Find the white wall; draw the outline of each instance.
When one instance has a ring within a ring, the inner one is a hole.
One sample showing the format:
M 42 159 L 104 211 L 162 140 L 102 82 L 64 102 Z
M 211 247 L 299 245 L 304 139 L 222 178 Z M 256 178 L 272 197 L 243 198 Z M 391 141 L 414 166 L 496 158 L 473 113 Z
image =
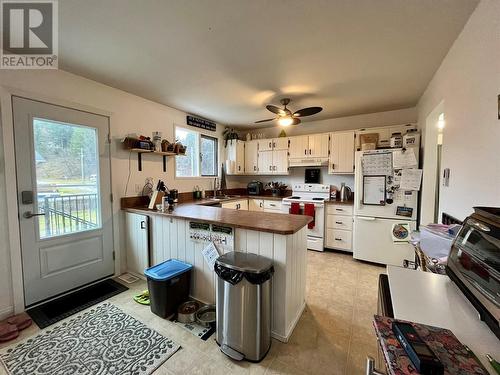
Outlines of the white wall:
M 112 139 L 111 151 L 112 159 L 112 186 L 114 197 L 115 250 L 120 254 L 120 232 L 122 217 L 119 210 L 121 198 L 124 194 L 129 168 L 129 152 L 122 149 L 119 140 L 129 133 L 141 133 L 150 136 L 153 131 L 162 131 L 165 138 L 173 140 L 174 124 L 186 125 L 186 113 L 127 93 L 63 71 L 9 71 L 1 70 L 0 75 L 0 85 L 7 91 L 26 92 L 28 97 L 39 98 L 57 104 L 63 104 L 80 108 L 93 109 L 110 114 L 110 123 Z M 160 178 L 164 180 L 169 188 L 177 188 L 180 192 L 192 191 L 194 184 L 206 189 L 210 188 L 212 179 L 174 179 L 174 158 L 169 158 L 166 174 L 162 171 L 162 158 L 149 155 L 143 157 L 143 172 L 137 172 L 137 155 L 133 154 L 130 165 L 131 176 L 127 196 L 135 195 L 135 185 L 143 186 L 146 177 Z M 8 244 L 4 160 L 2 132 L 0 132 L 0 277 L 0 315 L 12 307 L 10 259 L 10 250 Z M 4 94 L 2 98 L 2 126 L 13 127 L 10 118 L 7 114 L 11 112 L 10 98 Z M 220 137 L 223 127 L 218 125 L 217 133 L 207 132 Z M 125 263 L 122 255 L 122 270 Z
M 296 126 L 292 126 L 284 128 L 288 136 L 336 131 L 394 125 L 400 125 L 410 123 L 416 123 L 418 119 L 416 107 L 404 109 L 352 116 L 329 119 L 316 121 L 304 122 Z M 249 133 L 263 133 L 265 138 L 277 137 L 283 128 L 273 123 L 273 126 L 254 129 Z M 248 132 L 244 129 L 238 129 L 239 134 L 244 135 Z
M 418 103 L 419 127 L 425 128 L 426 119 L 438 104 L 443 100 L 446 123 L 443 134 L 442 168 L 451 168 L 450 186 L 441 188 L 440 213 L 445 212 L 459 219 L 463 219 L 473 211 L 471 207 L 481 205 L 500 206 L 500 154 L 499 150 L 500 130 L 500 121 L 497 114 L 497 96 L 500 92 L 500 0 L 482 0 L 479 4 L 450 50 Z M 433 199 L 431 190 L 421 200 Z M 426 168 L 424 155 L 424 169 Z

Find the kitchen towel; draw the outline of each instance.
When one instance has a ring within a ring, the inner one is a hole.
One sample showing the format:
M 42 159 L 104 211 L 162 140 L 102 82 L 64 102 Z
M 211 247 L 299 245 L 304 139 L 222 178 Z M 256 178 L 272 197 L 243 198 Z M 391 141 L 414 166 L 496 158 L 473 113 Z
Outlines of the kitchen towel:
M 305 204 L 304 205 L 304 215 L 310 216 L 314 219 L 308 224 L 308 228 L 310 229 L 313 229 L 315 225 L 315 219 L 314 221 L 315 215 L 315 207 L 313 203 L 307 203 Z
M 296 214 L 296 215 L 300 214 L 300 203 L 296 202 L 292 202 L 291 205 L 289 212 L 291 214 Z

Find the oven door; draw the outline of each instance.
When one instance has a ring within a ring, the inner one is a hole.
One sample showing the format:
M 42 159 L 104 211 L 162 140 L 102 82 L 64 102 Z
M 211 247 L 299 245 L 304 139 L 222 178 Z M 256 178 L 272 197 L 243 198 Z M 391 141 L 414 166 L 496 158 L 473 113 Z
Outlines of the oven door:
M 307 235 L 314 237 L 323 238 L 324 236 L 325 215 L 324 210 L 324 203 L 314 203 L 315 207 L 314 228 L 307 228 Z M 283 201 L 282 204 L 283 211 L 290 213 L 291 202 L 287 201 Z M 300 215 L 304 215 L 304 203 L 300 201 Z

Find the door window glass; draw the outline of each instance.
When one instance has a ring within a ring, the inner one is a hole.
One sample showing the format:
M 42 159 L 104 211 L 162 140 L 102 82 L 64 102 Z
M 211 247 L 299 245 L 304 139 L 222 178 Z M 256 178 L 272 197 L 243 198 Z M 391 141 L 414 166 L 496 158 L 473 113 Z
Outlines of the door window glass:
M 96 128 L 57 122 L 50 120 L 35 118 L 33 122 L 34 158 L 36 181 L 35 187 L 36 197 L 35 205 L 36 213 L 44 215 L 37 216 L 39 233 L 40 238 L 48 238 L 72 233 L 101 228 L 101 219 L 99 177 L 98 133 Z

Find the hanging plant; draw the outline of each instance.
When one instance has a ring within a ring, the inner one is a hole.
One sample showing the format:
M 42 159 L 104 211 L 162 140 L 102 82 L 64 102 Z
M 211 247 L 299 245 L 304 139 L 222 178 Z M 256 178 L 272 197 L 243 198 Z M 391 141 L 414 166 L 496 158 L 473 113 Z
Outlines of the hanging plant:
M 227 147 L 227 144 L 229 140 L 233 140 L 234 139 L 238 140 L 239 138 L 239 137 L 235 130 L 231 128 L 225 128 L 223 132 L 223 136 L 225 143 L 225 147 Z

